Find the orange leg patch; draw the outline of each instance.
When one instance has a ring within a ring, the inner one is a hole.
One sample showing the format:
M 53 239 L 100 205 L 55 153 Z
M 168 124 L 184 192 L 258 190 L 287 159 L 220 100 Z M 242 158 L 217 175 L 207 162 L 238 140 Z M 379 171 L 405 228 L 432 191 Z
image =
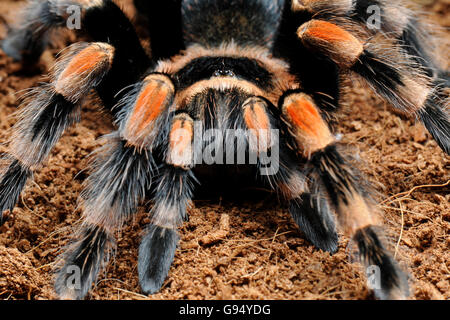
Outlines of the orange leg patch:
M 297 94 L 292 94 L 285 99 L 282 109 L 283 114 L 289 125 L 292 133 L 296 139 L 299 148 L 302 148 L 303 155 L 309 158 L 311 154 L 321 149 L 335 141 L 326 123 L 321 116 L 316 106 L 310 97 L 302 93 Z
M 188 169 L 193 165 L 193 146 L 192 146 L 194 135 L 194 122 L 187 114 L 181 114 L 176 116 L 173 120 L 171 129 L 169 137 L 169 149 L 167 158 L 167 162 L 177 167 Z
M 104 75 L 110 68 L 114 57 L 114 47 L 104 43 L 93 43 L 72 57 L 63 70 L 57 75 L 55 83 L 55 91 L 70 100 L 78 96 L 80 92 L 92 89 L 92 84 L 96 82 L 100 76 Z M 84 92 L 81 94 L 85 94 L 88 92 Z
M 300 26 L 297 32 L 298 37 L 300 38 L 304 45 L 329 57 L 335 63 L 342 67 L 349 68 L 355 63 L 364 50 L 362 43 L 353 35 L 335 24 L 319 20 L 312 20 Z
M 173 100 L 175 89 L 170 79 L 163 75 L 157 74 L 153 74 L 144 79 L 144 84 L 137 95 L 133 109 L 128 118 L 124 130 L 124 137 L 130 143 L 134 145 L 145 146 L 150 147 L 154 139 L 158 133 L 158 131 L 155 125 L 158 120 L 161 116 L 170 106 Z
M 271 126 L 269 116 L 267 113 L 267 105 L 265 101 L 261 99 L 256 97 L 252 97 L 244 102 L 243 107 L 243 115 L 246 125 L 249 130 L 250 146 L 253 150 L 258 152 L 258 153 L 267 151 L 271 147 L 272 143 L 271 130 Z

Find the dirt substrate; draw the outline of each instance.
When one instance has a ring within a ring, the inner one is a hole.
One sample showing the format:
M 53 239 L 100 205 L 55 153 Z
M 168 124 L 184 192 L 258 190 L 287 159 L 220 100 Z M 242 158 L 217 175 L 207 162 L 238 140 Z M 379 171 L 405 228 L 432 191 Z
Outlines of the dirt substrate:
M 180 230 L 181 242 L 168 277 L 160 293 L 147 297 L 140 294 L 137 273 L 137 249 L 142 231 L 149 220 L 143 207 L 133 221 L 118 235 L 117 253 L 90 294 L 90 299 L 372 299 L 373 295 L 367 290 L 362 272 L 357 265 L 350 262 L 346 250 L 349 240 L 342 236 L 339 252 L 332 256 L 314 248 L 294 225 L 285 207 L 270 194 L 262 193 L 257 200 L 213 199 L 198 199 L 189 211 L 190 219 Z M 412 299 L 450 299 L 450 185 L 450 158 L 444 155 L 421 125 L 392 113 L 387 105 L 376 98 L 367 90 L 356 84 L 349 95 L 340 117 L 339 131 L 344 135 L 344 141 L 351 144 L 366 163 L 361 167 L 382 195 L 379 205 L 388 234 L 399 259 L 411 275 Z M 53 151 L 47 165 L 36 173 L 34 182 L 29 183 L 10 219 L 0 230 L 0 299 L 45 299 L 54 298 L 52 287 L 52 268 L 61 248 L 67 243 L 72 230 L 79 222 L 80 213 L 76 205 L 86 174 L 81 172 L 86 166 L 86 158 L 99 144 L 97 139 L 111 130 L 110 118 L 97 111 L 94 104 L 83 107 L 83 121 L 67 132 Z M 9 116 L 17 109 L 19 91 L 37 84 L 53 63 L 57 48 L 46 52 L 36 70 L 24 72 L 20 64 L 14 63 L 0 51 L 0 142 L 8 139 L 8 130 L 15 121 Z M 432 18 L 444 27 L 450 27 L 450 1 L 429 1 L 424 10 L 432 12 Z M 0 0 L 0 17 L 10 22 L 14 13 L 23 5 L 23 1 Z M 0 24 L 0 38 L 5 37 L 6 29 L 4 24 Z

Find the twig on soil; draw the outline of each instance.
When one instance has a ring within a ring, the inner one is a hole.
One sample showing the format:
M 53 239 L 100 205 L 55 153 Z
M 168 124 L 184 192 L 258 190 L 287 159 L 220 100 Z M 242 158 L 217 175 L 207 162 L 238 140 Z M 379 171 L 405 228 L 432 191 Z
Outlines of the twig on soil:
M 403 234 L 404 222 L 404 218 L 403 205 L 401 201 L 399 202 L 401 214 L 401 224 L 400 233 L 396 246 L 394 255 L 394 259 L 396 259 L 399 247 Z
M 279 233 L 281 234 L 276 234 L 274 237 L 262 239 L 231 239 L 225 241 L 227 242 L 255 242 L 272 241 L 277 237 L 287 234 L 291 233 L 293 231 L 286 231 L 288 232 Z
M 253 273 L 242 276 L 242 278 L 251 278 L 257 274 L 257 273 L 263 269 L 263 266 L 260 267 L 254 272 Z
M 425 188 L 438 187 L 443 187 L 448 186 L 450 185 L 450 181 L 449 179 L 446 183 L 438 185 L 422 185 L 413 187 L 411 190 L 405 192 L 399 193 L 390 197 L 383 201 L 378 205 L 381 205 L 387 203 L 391 203 L 396 201 L 400 201 L 409 196 L 415 191 L 419 189 Z
M 278 227 L 272 239 L 272 242 L 271 243 L 273 244 L 277 236 L 278 232 L 280 228 Z M 269 254 L 267 258 L 267 260 L 269 260 L 273 252 L 272 248 L 271 250 L 270 248 Z
M 335 292 L 330 292 L 333 290 L 339 288 L 340 285 L 337 285 L 333 286 L 329 288 L 328 288 L 324 291 L 318 294 L 323 295 L 330 295 L 328 294 L 333 293 Z
M 429 219 L 429 218 L 425 216 L 418 212 L 408 210 L 402 209 L 404 210 L 394 207 L 390 206 L 386 206 L 382 205 L 384 206 L 379 206 L 384 209 L 388 209 L 397 211 L 401 211 L 405 213 L 414 214 L 412 215 L 422 216 L 427 219 Z M 405 200 L 407 199 L 402 199 Z M 411 198 L 410 200 L 412 200 Z
M 139 298 L 143 300 L 150 300 L 149 297 L 144 295 L 133 292 L 123 289 L 115 287 L 114 289 L 113 287 L 113 289 L 129 294 Z
M 64 227 L 59 230 L 55 230 L 54 232 L 50 233 L 48 237 L 43 241 L 36 246 L 27 251 L 25 254 L 27 254 L 34 251 L 36 249 L 50 240 L 53 239 L 54 236 L 61 233 L 65 232 L 68 227 Z
M 45 219 L 45 217 L 34 212 L 34 210 L 30 210 L 32 209 L 28 207 L 23 198 L 24 197 L 20 197 L 22 203 L 24 207 L 34 215 L 42 219 Z

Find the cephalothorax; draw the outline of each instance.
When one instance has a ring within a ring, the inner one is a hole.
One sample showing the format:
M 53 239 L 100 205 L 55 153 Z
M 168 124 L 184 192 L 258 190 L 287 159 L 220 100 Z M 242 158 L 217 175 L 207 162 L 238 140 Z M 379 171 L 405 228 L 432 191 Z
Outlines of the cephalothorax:
M 253 156 L 260 183 L 266 183 L 286 201 L 293 218 L 310 241 L 319 248 L 334 253 L 337 249 L 338 238 L 334 216 L 345 234 L 356 242 L 362 263 L 367 266 L 375 265 L 381 269 L 381 285 L 375 292 L 379 298 L 403 298 L 408 296 L 407 278 L 381 242 L 373 226 L 377 224 L 369 186 L 333 134 L 331 122 L 333 112 L 338 111 L 343 77 L 352 73 L 358 75 L 396 109 L 419 119 L 446 153 L 450 153 L 450 123 L 447 108 L 448 96 L 443 92 L 449 81 L 448 74 L 440 69 L 433 55 L 428 35 L 417 18 L 397 1 L 379 0 L 201 0 L 135 1 L 139 14 L 145 18 L 151 45 L 151 56 L 147 55 L 130 22 L 114 2 L 106 0 L 32 0 L 24 13 L 23 25 L 11 30 L 1 48 L 15 59 L 31 62 L 39 57 L 45 47 L 52 29 L 66 26 L 69 6 L 81 7 L 81 31 L 92 39 L 92 43 L 75 43 L 67 49 L 57 63 L 50 82 L 36 87 L 27 98 L 13 131 L 9 153 L 4 155 L 0 181 L 0 213 L 13 208 L 27 180 L 42 164 L 66 128 L 79 120 L 81 104 L 94 89 L 115 120 L 117 130 L 106 137 L 107 143 L 96 153 L 82 199 L 83 223 L 62 258 L 63 262 L 57 274 L 55 289 L 61 298 L 84 298 L 115 244 L 114 234 L 146 198 L 152 198 L 151 222 L 139 248 L 138 272 L 142 290 L 149 294 L 158 291 L 167 275 L 178 243 L 177 229 L 187 217 L 186 210 L 193 196 L 198 164 L 210 165 L 209 159 L 201 159 L 213 138 L 206 132 L 213 129 L 222 133 L 226 144 L 225 157 Z M 276 170 L 267 171 L 264 159 L 269 153 L 278 155 Z M 68 281 L 74 266 L 80 269 L 81 286 L 72 286 Z M 376 6 L 381 14 L 377 25 L 370 21 L 370 6 Z M 210 155 L 216 160 L 217 150 Z M 246 132 L 242 136 L 230 132 Z M 197 141 L 199 131 L 203 138 Z

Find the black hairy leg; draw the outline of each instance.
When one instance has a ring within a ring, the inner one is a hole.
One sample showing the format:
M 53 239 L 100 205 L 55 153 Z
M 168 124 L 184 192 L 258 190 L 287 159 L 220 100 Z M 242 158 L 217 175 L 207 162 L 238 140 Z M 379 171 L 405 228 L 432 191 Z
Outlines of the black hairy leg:
M 168 166 L 162 169 L 160 178 L 156 183 L 156 191 L 153 198 L 154 206 L 151 212 L 152 222 L 147 228 L 143 237 L 139 248 L 138 267 L 139 280 L 142 291 L 148 294 L 153 294 L 160 290 L 172 264 L 179 237 L 177 233 L 177 229 L 187 218 L 187 209 L 191 200 L 193 191 L 194 184 L 196 180 L 191 171 L 171 166 Z
M 349 70 L 361 75 L 374 90 L 378 94 L 392 104 L 394 108 L 408 115 L 414 116 L 422 122 L 432 135 L 438 144 L 446 153 L 450 153 L 450 116 L 448 110 L 448 97 L 443 91 L 448 81 L 446 72 L 439 69 L 427 47 L 421 44 L 426 43 L 425 36 L 419 34 L 424 32 L 410 12 L 400 6 L 391 4 L 387 1 L 356 1 L 343 0 L 332 2 L 320 0 L 312 1 L 292 0 L 291 7 L 293 17 L 314 14 L 314 19 L 306 22 L 299 18 L 298 23 L 297 35 L 301 41 L 302 46 L 332 62 L 342 70 Z M 361 31 L 368 24 L 367 20 L 360 28 L 353 31 L 347 31 L 348 26 L 344 21 L 355 20 L 360 22 L 364 21 L 363 8 L 367 8 L 372 5 L 376 5 L 384 11 L 383 23 L 380 27 L 382 31 L 389 32 L 387 37 L 383 40 L 375 37 L 373 42 L 369 36 L 360 40 Z M 419 37 L 424 39 L 419 42 Z
M 345 234 L 349 236 L 358 243 L 358 256 L 366 269 L 374 265 L 380 268 L 382 276 L 379 290 L 375 290 L 375 295 L 380 299 L 404 299 L 409 296 L 409 287 L 406 274 L 400 268 L 389 251 L 385 248 L 376 232 L 374 227 L 378 224 L 375 207 L 371 198 L 370 188 L 362 175 L 353 168 L 351 160 L 343 156 L 339 146 L 331 145 L 325 149 L 316 152 L 311 160 L 313 167 L 312 172 L 320 178 L 326 189 L 333 205 L 336 209 L 338 221 Z M 370 237 L 362 237 L 366 232 L 370 232 Z
M 429 26 L 421 22 L 414 10 L 410 8 L 401 1 L 377 0 L 338 0 L 334 1 L 320 0 L 292 0 L 291 7 L 294 12 L 301 12 L 304 14 L 314 15 L 314 19 L 322 19 L 334 21 L 339 24 L 352 23 L 356 23 L 355 27 L 366 32 L 368 36 L 380 34 L 394 41 L 393 45 L 398 45 L 397 49 L 409 54 L 403 58 L 412 61 L 411 67 L 421 67 L 426 75 L 431 78 L 446 78 L 445 73 L 441 68 L 433 51 L 435 49 L 434 44 L 429 40 L 433 37 Z
M 2 167 L 0 186 L 0 199 L 2 199 L 2 203 L 1 203 L 3 210 L 0 214 L 0 226 L 4 224 L 8 217 L 4 215 L 5 210 L 9 210 L 11 213 L 15 206 L 22 190 L 25 186 L 28 179 L 32 176 L 32 172 L 27 167 L 23 165 L 17 160 L 7 154 L 3 154 L 1 157 L 1 169 Z
M 65 264 L 58 270 L 55 281 L 55 290 L 61 300 L 71 300 L 84 298 L 96 278 L 99 271 L 108 261 L 111 253 L 115 245 L 115 241 L 111 233 L 101 227 L 95 226 L 85 226 L 75 235 L 76 239 L 66 250 L 64 257 Z
M 322 194 L 317 191 L 313 193 L 305 193 L 297 199 L 291 200 L 289 206 L 289 210 L 294 220 L 305 235 L 308 240 L 318 248 L 331 253 L 332 254 L 336 253 L 338 249 L 338 242 L 339 238 L 336 230 L 335 219 L 327 200 Z
M 178 241 L 177 229 L 187 218 L 187 209 L 191 200 L 194 186 L 196 180 L 191 169 L 194 163 L 194 150 L 193 146 L 194 132 L 194 126 L 192 118 L 186 113 L 180 112 L 176 115 L 169 112 L 174 96 L 174 85 L 168 76 L 160 74 L 151 74 L 145 78 L 143 85 L 123 101 L 124 103 L 121 128 L 122 134 L 130 143 L 141 149 L 152 150 L 156 153 L 166 155 L 159 161 L 167 163 L 158 167 L 154 184 L 153 207 L 150 215 L 152 220 L 146 231 L 139 248 L 138 270 L 141 289 L 146 293 L 150 294 L 158 291 L 166 278 L 172 263 Z
M 138 267 L 139 281 L 142 291 L 147 294 L 152 294 L 158 292 L 162 286 L 169 272 L 170 267 L 173 261 L 179 237 L 176 231 L 172 229 L 160 227 L 155 225 L 151 225 L 147 227 L 139 248 L 139 256 Z
M 179 113 L 170 121 L 169 130 L 162 130 L 166 135 L 163 145 L 166 164 L 158 168 L 158 177 L 155 181 L 153 200 L 154 204 L 150 214 L 152 220 L 146 231 L 139 248 L 138 270 L 140 285 L 143 292 L 150 294 L 158 292 L 167 276 L 172 263 L 179 238 L 177 228 L 188 219 L 187 210 L 193 195 L 193 190 L 196 180 L 191 169 L 194 163 L 194 151 L 193 147 L 194 127 L 192 118 L 187 113 Z M 161 92 L 152 91 L 155 97 L 159 96 Z M 155 125 L 159 122 L 154 121 Z
M 86 35 L 94 42 L 107 43 L 115 48 L 115 54 L 112 62 L 114 66 L 98 85 L 96 89 L 106 108 L 110 110 L 121 96 L 121 90 L 131 84 L 136 82 L 152 63 L 142 47 L 132 24 L 118 6 L 112 0 L 51 0 L 39 1 L 31 0 L 24 12 L 24 16 L 17 28 L 11 29 L 7 37 L 2 43 L 2 49 L 9 55 L 17 60 L 32 63 L 40 57 L 53 30 L 60 28 L 66 28 L 68 23 L 70 8 L 80 8 L 80 29 L 75 29 L 79 34 Z
M 262 180 L 274 190 L 281 193 L 282 197 L 288 202 L 289 211 L 293 219 L 308 240 L 318 248 L 334 254 L 338 248 L 338 237 L 334 219 L 327 201 L 317 184 L 302 173 L 302 157 L 298 157 L 294 151 L 294 144 L 284 122 L 279 120 L 279 111 L 265 99 L 258 97 L 251 97 L 243 103 L 243 119 L 246 129 L 250 130 L 249 138 L 250 150 L 257 155 L 259 170 Z M 276 171 L 271 172 L 264 166 L 267 158 L 267 153 L 274 152 L 275 148 L 279 151 L 279 161 Z M 324 121 L 317 116 L 311 115 L 312 121 Z M 278 137 L 271 134 L 275 129 L 281 131 Z
M 154 158 L 151 151 L 161 145 L 154 143 L 160 136 L 161 128 L 165 127 L 169 108 L 174 94 L 172 81 L 167 77 L 159 74 L 148 76 L 132 90 L 126 94 L 119 104 L 120 108 L 118 121 L 119 130 L 115 133 L 107 136 L 107 144 L 98 151 L 92 165 L 93 171 L 86 183 L 86 187 L 81 196 L 83 205 L 83 225 L 78 233 L 83 236 L 76 236 L 72 244 L 61 257 L 61 264 L 55 286 L 58 296 L 79 299 L 84 298 L 101 269 L 98 264 L 106 263 L 109 256 L 105 251 L 111 251 L 110 242 L 98 241 L 94 242 L 85 240 L 85 233 L 89 237 L 91 233 L 100 230 L 102 234 L 109 235 L 121 227 L 136 210 L 141 201 L 147 196 L 161 161 Z M 76 290 L 71 286 L 65 285 L 72 275 L 65 270 L 74 265 L 81 269 L 82 279 L 81 288 Z M 84 269 L 77 259 L 79 252 L 86 252 L 84 260 L 97 267 Z M 86 247 L 95 245 L 95 250 L 86 251 Z M 148 138 L 148 133 L 154 131 L 153 138 Z M 150 245 L 149 239 L 145 239 L 144 244 Z
M 365 230 L 372 230 L 373 226 L 378 224 L 375 214 L 375 207 L 372 203 L 370 186 L 363 176 L 354 166 L 351 158 L 345 155 L 345 148 L 337 144 L 326 123 L 321 117 L 317 105 L 312 98 L 302 93 L 290 93 L 281 102 L 282 118 L 285 122 L 300 156 L 307 160 L 304 169 L 305 174 L 312 182 L 311 190 L 316 191 L 311 199 L 309 194 L 304 195 L 302 200 L 310 201 L 303 204 L 304 216 L 294 215 L 304 226 L 306 230 L 311 230 L 319 244 L 325 234 L 327 242 L 333 244 L 337 236 L 333 229 L 333 220 L 328 211 L 330 207 L 335 210 L 340 227 L 344 234 L 359 242 L 360 248 L 359 255 L 366 268 L 381 255 L 383 258 L 378 266 L 386 275 L 387 281 L 382 283 L 381 289 L 375 292 L 380 299 L 403 299 L 409 295 L 409 291 L 406 276 L 393 259 L 390 254 L 381 244 L 377 235 L 373 232 L 370 239 L 359 236 Z M 320 208 L 320 214 L 308 219 L 310 208 Z M 291 206 L 291 210 L 298 210 L 294 202 Z M 319 195 L 326 196 L 320 199 Z
M 362 76 L 376 92 L 388 101 L 397 109 L 409 115 L 413 115 L 422 121 L 444 152 L 450 153 L 450 116 L 447 109 L 448 98 L 441 92 L 442 88 L 429 80 L 420 68 L 401 68 L 402 59 L 400 54 L 395 55 L 395 51 L 391 52 L 394 56 L 391 61 L 383 58 L 385 55 L 375 49 L 365 48 L 363 43 L 349 32 L 333 23 L 321 20 L 312 20 L 300 26 L 297 32 L 304 46 L 328 58 L 343 70 L 350 70 Z M 393 62 L 397 59 L 397 65 Z
M 31 172 L 37 169 L 45 161 L 53 147 L 60 138 L 67 127 L 78 122 L 81 104 L 84 99 L 89 93 L 91 89 L 95 88 L 105 75 L 110 70 L 114 54 L 114 47 L 103 43 L 93 43 L 89 44 L 77 44 L 71 47 L 59 61 L 52 76 L 53 81 L 49 84 L 44 84 L 34 89 L 26 96 L 24 104 L 20 110 L 18 116 L 19 120 L 12 129 L 12 135 L 10 140 L 8 161 L 4 161 L 2 171 L 2 192 L 8 192 L 8 196 L 0 199 L 0 214 L 11 207 L 11 202 L 16 202 L 21 191 L 24 186 L 23 179 L 14 180 L 7 178 L 15 173 L 19 167 L 23 177 L 29 177 Z
M 150 153 L 145 150 L 139 151 L 131 146 L 127 146 L 127 142 L 121 139 L 118 133 L 113 133 L 106 137 L 107 142 L 101 149 L 96 152 L 95 157 L 91 165 L 92 172 L 87 181 L 83 192 L 81 196 L 83 212 L 83 223 L 76 232 L 72 241 L 60 258 L 55 285 L 56 292 L 61 299 L 80 299 L 84 298 L 95 281 L 102 266 L 106 264 L 115 247 L 114 232 L 119 229 L 137 210 L 138 206 L 148 193 L 156 166 Z M 74 286 L 72 282 L 74 272 L 78 272 L 79 278 L 78 286 Z

